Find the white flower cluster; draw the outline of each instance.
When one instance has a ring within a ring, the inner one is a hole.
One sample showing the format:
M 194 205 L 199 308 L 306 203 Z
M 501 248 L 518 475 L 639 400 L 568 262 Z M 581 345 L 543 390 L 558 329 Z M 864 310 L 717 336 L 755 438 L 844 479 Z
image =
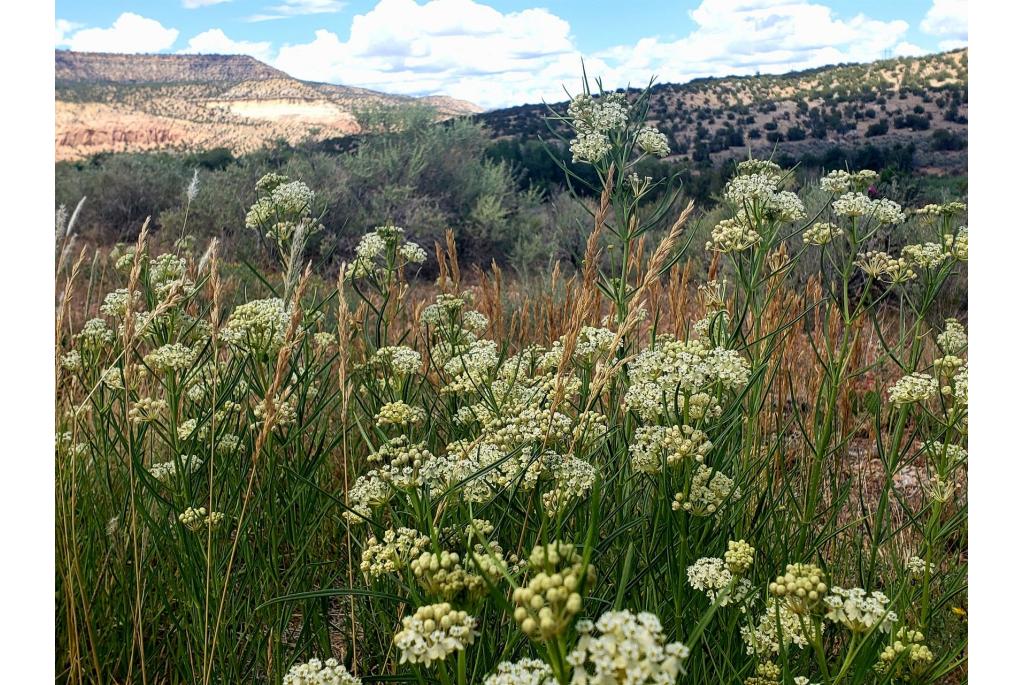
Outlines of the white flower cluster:
M 474 642 L 477 632 L 475 628 L 476 620 L 464 611 L 455 611 L 448 602 L 420 607 L 412 616 L 403 617 L 402 628 L 394 637 L 395 646 L 400 650 L 400 663 L 422 664 L 427 667 L 436 661 L 442 661 L 453 652 L 463 650 Z
M 699 464 L 694 473 L 688 496 L 681 493 L 676 493 L 672 506 L 675 511 L 681 509 L 696 516 L 711 516 L 719 512 L 724 504 L 739 497 L 739 493 L 734 491 L 734 481 L 723 473 L 715 470 L 704 464 Z
M 123 390 L 124 388 L 122 373 L 120 369 L 116 367 L 112 367 L 104 370 L 101 375 L 101 381 L 104 386 L 112 390 Z
M 817 222 L 810 228 L 805 231 L 803 235 L 803 242 L 806 244 L 811 244 L 820 246 L 825 245 L 844 234 L 842 229 L 835 225 L 827 222 Z
M 427 255 L 424 249 L 417 244 L 405 239 L 405 228 L 388 225 L 376 227 L 373 232 L 365 234 L 360 240 L 355 251 L 356 257 L 346 270 L 346 279 L 357 279 L 377 276 L 390 268 L 396 269 L 409 264 L 421 264 L 426 261 Z
M 656 129 L 652 127 L 644 127 L 637 133 L 636 144 L 644 153 L 659 157 L 665 157 L 671 152 L 667 136 Z
M 780 685 L 782 673 L 782 669 L 772 661 L 764 661 L 757 664 L 753 675 L 746 677 L 743 681 L 743 685 Z
M 906 568 L 910 575 L 917 578 L 923 577 L 928 573 L 934 573 L 936 569 L 936 565 L 925 560 L 917 556 L 911 556 L 907 561 Z
M 361 680 L 352 675 L 336 660 L 331 658 L 323 662 L 315 658 L 305 663 L 293 665 L 283 679 L 282 685 L 361 685 Z
M 921 215 L 929 217 L 951 217 L 956 215 L 965 213 L 967 210 L 967 204 L 957 201 L 953 201 L 943 204 L 928 204 L 918 209 L 915 213 Z
M 873 278 L 880 278 L 892 284 L 904 283 L 916 279 L 917 275 L 906 257 L 894 258 L 882 251 L 870 251 L 858 255 L 855 263 L 864 273 Z
M 400 435 L 381 445 L 377 451 L 369 456 L 369 461 L 382 464 L 378 470 L 379 477 L 394 487 L 400 489 L 409 489 L 418 487 L 424 483 L 423 466 L 433 460 L 433 456 L 427 449 L 425 443 L 412 443 L 407 436 Z
M 391 373 L 404 376 L 418 372 L 422 367 L 422 358 L 419 352 L 406 346 L 386 346 L 377 350 L 372 359 L 372 363 L 382 366 Z
M 848 172 L 844 170 L 833 170 L 820 179 L 820 186 L 822 190 L 835 194 L 846 193 L 851 187 L 863 189 L 878 179 L 878 174 L 871 170 L 863 170 L 853 173 Z
M 553 516 L 567 507 L 572 501 L 585 497 L 591 490 L 596 480 L 597 474 L 596 470 L 590 463 L 571 455 L 559 455 L 555 453 L 548 453 L 549 457 L 544 460 L 545 472 L 550 475 L 553 481 L 552 487 L 542 494 L 542 502 L 549 516 Z
M 725 185 L 724 196 L 727 201 L 739 207 L 768 203 L 778 191 L 781 180 L 780 174 L 773 170 L 757 172 L 741 174 L 734 177 Z
M 900 205 L 888 199 L 873 200 L 863 193 L 847 192 L 832 202 L 833 211 L 838 215 L 849 218 L 856 218 L 863 217 L 872 218 L 880 224 L 887 225 L 893 225 L 902 223 L 907 219 Z
M 572 359 L 578 363 L 588 365 L 608 356 L 614 343 L 616 336 L 614 332 L 606 328 L 583 326 L 578 333 L 572 353 Z M 540 364 L 555 368 L 563 355 L 566 336 L 562 336 L 540 360 Z M 511 370 L 516 368 L 516 362 L 524 362 L 523 355 L 516 360 L 512 360 L 503 365 L 503 369 Z
M 415 425 L 421 424 L 426 418 L 426 412 L 421 408 L 417 407 L 413 407 L 401 401 L 397 401 L 384 404 L 375 416 L 376 425 L 379 427 Z
M 577 95 L 571 102 L 568 108 L 568 115 L 572 120 L 571 124 L 576 136 L 570 143 L 570 150 L 573 155 L 573 162 L 596 162 L 603 158 L 611 149 L 611 143 L 609 139 L 609 132 L 625 127 L 628 120 L 628 107 L 624 96 L 616 92 L 597 98 L 584 94 Z
M 610 611 L 605 613 L 594 623 L 587 620 L 578 621 L 576 628 L 580 635 L 578 643 L 567 659 L 573 670 L 571 685 L 673 685 L 684 672 L 683 663 L 689 654 L 688 648 L 680 642 L 666 642 L 661 623 L 655 615 L 645 612 L 636 614 L 630 611 Z
M 443 550 L 439 552 L 429 551 L 422 552 L 420 556 L 410 562 L 410 569 L 422 589 L 431 596 L 440 596 L 449 600 L 465 590 L 471 595 L 485 589 L 482 577 L 467 571 L 461 562 L 461 557 L 458 553 Z
M 748 159 L 742 161 L 737 164 L 736 169 L 737 174 L 744 175 L 759 174 L 781 176 L 782 172 L 780 165 L 770 160 L 752 159 Z
M 723 591 L 727 589 L 733 580 L 733 575 L 722 558 L 703 557 L 699 559 L 687 568 L 687 578 L 691 587 L 700 592 L 704 592 L 713 603 Z
M 464 318 L 464 313 L 469 313 L 467 307 L 473 303 L 472 293 L 467 291 L 459 295 L 444 293 L 438 295 L 434 303 L 426 307 L 421 314 L 421 322 L 423 326 L 433 329 L 468 329 L 471 333 L 479 332 L 468 325 Z
M 506 661 L 499 663 L 494 673 L 485 678 L 484 685 L 557 685 L 551 669 L 545 662 L 537 659 L 524 658 L 515 663 Z
M 906 628 L 901 628 L 896 632 L 892 644 L 888 645 L 883 649 L 875 666 L 875 670 L 881 675 L 890 675 L 894 681 L 914 682 L 919 680 L 926 672 L 934 659 L 934 655 L 924 643 L 924 636 L 922 632 Z
M 579 131 L 570 144 L 570 150 L 573 155 L 573 162 L 597 162 L 611 151 L 612 146 L 607 134 L 596 131 Z
M 299 398 L 292 386 L 272 397 L 270 403 L 273 419 L 273 428 L 284 430 L 295 424 L 298 418 Z M 267 404 L 264 398 L 259 398 L 252 409 L 255 420 L 254 429 L 259 430 L 269 417 Z
M 752 545 L 741 539 L 728 541 L 727 550 L 723 557 L 729 570 L 736 574 L 741 574 L 746 572 L 753 565 L 755 551 Z
M 954 401 L 958 407 L 966 408 L 968 405 L 968 366 L 965 364 L 962 369 L 954 378 L 954 384 L 952 390 Z
M 122 288 L 107 294 L 100 308 L 101 313 L 114 318 L 122 318 L 126 316 L 129 311 L 134 311 L 135 307 L 141 300 L 141 293 L 136 291 L 129 295 L 128 289 Z
M 790 609 L 801 615 L 809 613 L 817 608 L 827 590 L 827 586 L 824 581 L 824 575 L 820 568 L 812 564 L 802 563 L 788 564 L 784 575 L 777 576 L 775 580 L 769 584 L 769 592 L 776 597 L 785 599 Z
M 86 444 L 80 442 L 76 443 L 73 438 L 71 432 L 66 431 L 55 435 L 55 449 L 58 454 L 63 454 L 77 457 L 84 456 L 90 447 Z
M 936 337 L 936 341 L 940 349 L 947 355 L 953 355 L 962 353 L 968 347 L 968 338 L 965 328 L 955 318 L 949 318 L 945 320 L 945 330 Z
M 447 393 L 472 393 L 479 392 L 499 363 L 497 344 L 492 340 L 481 339 L 472 342 L 450 358 L 444 365 L 444 370 L 450 379 L 442 390 Z
M 115 334 L 102 319 L 94 318 L 86 322 L 81 330 L 76 336 L 79 347 L 84 350 L 94 351 L 98 351 L 112 344 L 115 339 Z
M 954 259 L 958 261 L 968 261 L 968 230 L 966 226 L 961 226 L 955 234 L 948 234 L 944 236 L 944 246 L 949 255 Z
M 936 243 L 926 243 L 922 244 L 914 244 L 905 246 L 901 252 L 901 256 L 918 268 L 934 270 L 942 266 L 945 262 L 948 256 L 943 246 Z
M 150 283 L 157 295 L 162 298 L 168 296 L 173 289 L 180 288 L 186 288 L 192 285 L 191 281 L 186 277 L 186 259 L 171 253 L 167 253 L 149 261 L 149 275 Z
M 678 413 L 685 421 L 702 419 L 716 414 L 720 409 L 712 397 L 717 396 L 719 389 L 736 390 L 743 387 L 749 379 L 750 366 L 738 352 L 720 347 L 711 347 L 699 341 L 680 341 L 670 340 L 656 345 L 638 355 L 628 371 L 630 385 L 624 399 L 626 406 L 650 422 L 662 415 Z
M 159 347 L 146 355 L 144 359 L 147 365 L 156 372 L 179 372 L 190 368 L 195 361 L 198 351 L 180 343 L 173 343 Z
M 752 229 L 755 223 L 761 219 L 786 222 L 800 220 L 806 216 L 804 205 L 796 194 L 782 189 L 784 178 L 778 166 L 770 162 L 756 165 L 744 163 L 738 167 L 739 174 L 732 178 L 725 187 L 724 198 L 737 208 L 737 219 Z M 760 160 L 747 160 L 752 163 Z
M 582 558 L 571 543 L 559 542 L 534 547 L 528 560 L 529 567 L 534 573 L 526 585 L 515 589 L 511 597 L 516 605 L 513 616 L 525 634 L 532 639 L 549 639 L 562 634 L 569 625 L 571 620 L 582 608 L 582 592 L 585 586 L 593 583 L 596 577 L 596 571 L 592 564 L 583 568 Z
M 311 218 L 315 195 L 307 185 L 299 181 L 289 181 L 287 176 L 276 174 L 267 174 L 257 182 L 256 189 L 260 196 L 256 203 L 252 205 L 246 216 L 245 225 L 248 229 L 265 231 L 267 237 L 282 243 L 292 239 L 301 224 L 303 234 L 307 236 L 324 228 Z
M 808 642 L 801 625 L 800 617 L 784 602 L 773 596 L 767 600 L 765 612 L 761 615 L 756 624 L 747 624 L 740 628 L 741 637 L 746 644 L 746 650 L 748 655 L 762 655 L 779 652 L 782 645 L 794 645 L 800 648 L 806 646 Z
M 704 247 L 710 251 L 725 253 L 741 252 L 759 243 L 761 239 L 760 234 L 744 222 L 737 218 L 728 218 L 721 221 L 712 229 L 711 238 Z
M 189 506 L 183 513 L 179 514 L 178 518 L 179 522 L 189 530 L 194 532 L 202 530 L 207 527 L 211 528 L 215 528 L 224 520 L 224 514 L 220 512 L 212 512 L 208 513 L 205 507 L 194 508 Z
M 276 352 L 283 344 L 289 323 L 289 315 L 281 298 L 269 298 L 271 299 L 256 300 L 240 305 L 233 310 L 220 334 L 223 339 L 245 353 L 268 354 Z
M 67 371 L 76 372 L 82 370 L 83 366 L 81 353 L 77 350 L 72 350 L 61 356 L 60 361 L 61 367 Z
M 903 405 L 926 401 L 938 394 L 939 387 L 938 380 L 929 374 L 915 372 L 902 377 L 888 390 L 890 401 L 898 405 Z
M 888 633 L 897 618 L 896 614 L 886 608 L 889 602 L 888 596 L 876 591 L 869 594 L 862 588 L 846 589 L 836 586 L 832 588 L 831 593 L 824 601 L 827 608 L 826 617 L 833 622 L 840 623 L 855 633 L 866 633 L 876 629 Z
M 342 516 L 352 523 L 359 523 L 372 515 L 374 509 L 386 503 L 392 497 L 392 489 L 388 482 L 382 478 L 379 472 L 375 468 L 358 477 L 349 489 L 348 496 L 348 506 L 352 511 L 346 510 Z
M 301 181 L 293 181 L 280 184 L 271 192 L 270 199 L 279 213 L 290 215 L 299 215 L 310 212 L 315 196 L 313 191 Z
M 148 470 L 150 474 L 159 481 L 166 483 L 175 477 L 178 472 L 178 461 L 174 460 L 158 463 L 151 466 Z M 187 475 L 196 472 L 202 465 L 199 457 L 194 455 L 182 455 L 180 458 L 182 472 Z
M 145 423 L 157 420 L 168 408 L 167 400 L 149 397 L 142 397 L 133 404 L 128 414 L 129 419 L 134 423 L 138 424 Z
M 652 425 L 638 427 L 632 443 L 629 448 L 633 468 L 644 473 L 652 474 L 661 472 L 664 464 L 671 468 L 691 459 L 698 463 L 703 463 L 705 457 L 711 450 L 712 444 L 704 432 L 686 425 L 669 427 Z

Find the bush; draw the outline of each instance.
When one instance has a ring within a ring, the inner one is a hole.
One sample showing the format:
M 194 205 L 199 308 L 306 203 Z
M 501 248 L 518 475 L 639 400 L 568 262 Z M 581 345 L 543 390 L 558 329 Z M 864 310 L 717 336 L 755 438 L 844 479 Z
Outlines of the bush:
M 933 132 L 931 144 L 933 150 L 940 151 L 957 151 L 966 149 L 967 145 L 967 141 L 966 137 L 958 134 L 947 129 L 938 129 Z
M 880 120 L 869 125 L 866 130 L 865 135 L 867 137 L 875 137 L 887 134 L 889 130 L 889 124 L 888 120 Z

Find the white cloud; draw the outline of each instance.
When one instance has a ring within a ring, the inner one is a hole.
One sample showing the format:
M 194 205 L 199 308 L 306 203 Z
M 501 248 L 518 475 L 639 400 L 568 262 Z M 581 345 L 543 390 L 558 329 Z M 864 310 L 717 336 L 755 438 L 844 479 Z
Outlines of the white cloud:
M 967 0 L 933 0 L 932 4 L 921 23 L 919 28 L 925 33 L 940 37 L 939 47 L 943 50 L 950 50 L 967 46 L 968 20 Z
M 77 28 L 72 24 L 63 20 L 57 20 L 57 45 L 79 51 L 129 53 L 154 53 L 170 48 L 175 42 L 179 34 L 178 29 L 166 28 L 157 21 L 126 11 L 120 15 L 109 28 Z
M 57 19 L 55 23 L 55 44 L 58 46 L 64 45 L 67 41 L 67 34 L 71 33 L 77 29 L 81 28 L 83 25 L 79 23 L 61 19 Z
M 321 28 L 309 43 L 282 46 L 274 66 L 300 78 L 356 85 L 385 91 L 418 95 L 440 93 L 473 101 L 487 107 L 564 99 L 563 83 L 572 93 L 579 89 L 580 59 L 584 56 L 589 75 L 602 77 L 606 87 L 646 84 L 652 74 L 662 82 L 678 82 L 700 77 L 782 72 L 847 61 L 867 61 L 887 55 L 920 55 L 924 50 L 905 40 L 909 25 L 904 21 L 880 21 L 861 14 L 848 19 L 837 18 L 828 6 L 809 0 L 705 0 L 690 14 L 697 27 L 680 40 L 665 41 L 656 36 L 582 56 L 574 44 L 569 23 L 548 10 L 535 8 L 506 14 L 473 0 L 381 0 L 371 11 L 353 18 L 349 39 L 343 42 L 335 32 Z
M 891 52 L 894 57 L 914 57 L 923 55 L 928 53 L 925 49 L 915 44 L 904 41 L 896 45 Z
M 230 2 L 230 0 L 182 0 L 182 6 L 186 9 L 194 9 L 220 4 L 226 2 Z
M 336 33 L 323 29 L 316 32 L 313 41 L 305 44 L 282 46 L 274 65 L 300 78 L 331 81 L 406 94 L 444 93 L 490 106 L 544 98 L 561 98 L 560 82 L 574 79 L 579 71 L 579 56 L 572 44 L 568 22 L 541 8 L 505 14 L 472 0 L 432 0 L 421 5 L 413 0 L 381 0 L 371 11 L 353 18 L 349 41 L 342 41 Z
M 266 61 L 270 59 L 272 54 L 272 44 L 268 41 L 264 42 L 236 41 L 231 39 L 220 29 L 211 29 L 197 35 L 190 39 L 186 47 L 179 52 L 184 53 L 217 54 L 242 54 L 249 55 L 261 60 Z
M 316 14 L 335 13 L 341 10 L 346 4 L 340 0 L 283 0 L 281 4 L 267 7 L 263 13 L 254 15 L 247 18 L 248 21 L 254 22 L 274 20 L 295 16 Z
M 909 26 L 905 21 L 879 21 L 860 14 L 848 20 L 836 18 L 829 7 L 804 0 L 705 0 L 690 15 L 698 27 L 681 40 L 663 42 L 656 38 L 645 38 L 631 46 L 621 46 L 599 52 L 614 67 L 606 79 L 615 85 L 645 82 L 648 74 L 657 74 L 659 81 L 684 81 L 701 76 L 749 75 L 757 72 L 777 73 L 841 62 L 873 60 L 893 51 L 909 53 L 920 49 L 903 41 Z

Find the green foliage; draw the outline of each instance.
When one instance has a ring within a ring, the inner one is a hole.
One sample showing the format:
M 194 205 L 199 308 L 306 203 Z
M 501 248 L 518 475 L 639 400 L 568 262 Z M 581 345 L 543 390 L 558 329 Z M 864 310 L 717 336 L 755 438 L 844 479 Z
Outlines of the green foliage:
M 315 146 L 292 148 L 283 145 L 230 160 L 221 151 L 183 157 L 160 153 L 103 156 L 84 163 L 60 163 L 56 168 L 57 204 L 73 205 L 83 196 L 87 197 L 79 223 L 83 233 L 100 242 L 122 241 L 136 235 L 146 217 L 153 217 L 153 229 L 169 243 L 176 239 L 187 217 L 190 232 L 200 240 L 219 238 L 224 248 L 244 259 L 258 260 L 266 251 L 245 232 L 241 220 L 255 199 L 255 181 L 271 170 L 305 180 L 326 202 L 325 231 L 317 237 L 317 250 L 330 263 L 334 255 L 351 251 L 360 236 L 377 224 L 388 223 L 410 227 L 418 240 L 429 247 L 451 227 L 471 260 L 513 262 L 524 218 L 535 215 L 540 197 L 528 187 L 521 187 L 510 164 L 484 154 L 489 141 L 480 126 L 464 119 L 438 126 L 426 121 L 428 109 L 395 107 L 367 110 L 359 114 L 365 125 L 376 133 L 359 138 L 353 149 L 339 153 L 317 150 Z M 196 167 L 200 168 L 198 194 L 189 204 L 184 192 Z

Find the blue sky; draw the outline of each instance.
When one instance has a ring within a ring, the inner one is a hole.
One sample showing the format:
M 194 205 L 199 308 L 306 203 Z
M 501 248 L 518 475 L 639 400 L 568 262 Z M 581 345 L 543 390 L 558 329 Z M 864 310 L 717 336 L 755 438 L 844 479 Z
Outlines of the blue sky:
M 967 0 L 660 0 L 654 1 L 542 0 L 56 0 L 56 42 L 57 48 L 114 52 L 248 53 L 297 77 L 415 95 L 446 94 L 491 107 L 561 98 L 563 84 L 572 90 L 578 81 L 580 59 L 609 86 L 643 83 L 653 74 L 661 81 L 684 81 L 695 77 L 778 72 L 844 61 L 864 61 L 887 56 L 923 54 L 967 45 Z

